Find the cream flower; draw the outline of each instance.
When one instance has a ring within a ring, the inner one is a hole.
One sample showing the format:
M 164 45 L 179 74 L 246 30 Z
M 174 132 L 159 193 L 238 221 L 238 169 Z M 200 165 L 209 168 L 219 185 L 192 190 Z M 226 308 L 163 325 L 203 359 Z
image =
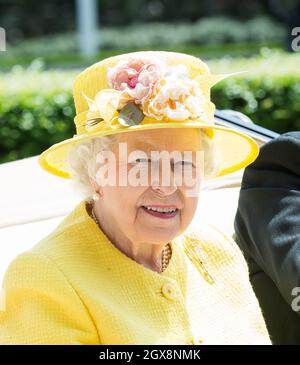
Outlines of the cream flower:
M 143 105 L 144 114 L 159 120 L 166 118 L 167 119 L 177 120 L 181 121 L 191 117 L 192 118 L 204 116 L 204 107 L 206 100 L 198 82 L 189 79 L 186 67 L 183 65 L 179 65 L 175 67 L 170 67 L 165 76 L 159 79 L 154 86 L 151 94 L 149 98 L 144 100 Z

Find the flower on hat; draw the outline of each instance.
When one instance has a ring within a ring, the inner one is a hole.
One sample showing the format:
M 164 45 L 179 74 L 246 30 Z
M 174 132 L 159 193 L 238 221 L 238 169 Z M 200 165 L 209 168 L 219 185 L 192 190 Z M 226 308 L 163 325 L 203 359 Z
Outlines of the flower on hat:
M 93 99 L 82 93 L 88 104 L 89 110 L 86 117 L 90 120 L 86 125 L 86 129 L 90 130 L 94 129 L 101 120 L 109 127 L 117 110 L 123 110 L 118 121 L 123 125 L 138 124 L 143 118 L 144 115 L 141 109 L 136 110 L 136 104 L 141 104 L 149 95 L 156 81 L 164 74 L 166 66 L 164 62 L 155 57 L 151 58 L 142 57 L 140 58 L 131 58 L 127 60 L 121 61 L 114 67 L 108 67 L 107 74 L 107 79 L 109 88 L 100 90 Z
M 158 80 L 155 85 L 150 96 L 143 101 L 143 110 L 146 115 L 160 120 L 164 118 L 181 121 L 190 118 L 195 118 L 201 116 L 204 112 L 204 105 L 206 101 L 204 94 L 196 81 L 189 79 L 186 67 L 183 65 L 178 65 L 178 66 L 171 68 L 166 75 Z
M 122 92 L 122 98 L 120 102 L 133 101 L 137 104 L 141 104 L 146 99 L 155 83 L 165 72 L 166 66 L 164 62 L 155 57 L 149 58 L 142 57 L 140 58 L 131 58 L 128 60 L 119 62 L 114 68 L 109 67 L 107 73 L 107 79 L 108 83 L 111 88 Z M 121 107 L 125 105 L 118 105 Z
M 112 121 L 116 119 L 122 126 L 138 125 L 146 115 L 154 118 L 158 120 L 171 121 L 182 121 L 186 119 L 200 118 L 207 121 L 206 111 L 209 100 L 208 92 L 210 87 L 219 80 L 223 79 L 226 75 L 199 74 L 194 80 L 189 77 L 187 67 L 182 64 L 174 66 L 168 65 L 162 60 L 156 57 L 138 57 L 134 56 L 120 61 L 113 67 L 108 67 L 107 72 L 107 76 L 108 88 L 100 90 L 93 99 L 89 98 L 83 94 L 87 101 L 89 107 L 88 118 L 92 119 L 92 129 L 99 121 L 103 121 L 107 126 L 111 126 Z

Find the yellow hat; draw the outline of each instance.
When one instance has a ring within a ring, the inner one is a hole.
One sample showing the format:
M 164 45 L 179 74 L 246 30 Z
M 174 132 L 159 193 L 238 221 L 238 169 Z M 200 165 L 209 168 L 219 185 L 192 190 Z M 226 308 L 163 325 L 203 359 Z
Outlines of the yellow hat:
M 216 125 L 214 121 L 215 106 L 210 99 L 210 88 L 219 81 L 231 75 L 215 75 L 211 74 L 207 65 L 198 58 L 187 54 L 164 51 L 140 51 L 115 56 L 107 58 L 89 67 L 79 74 L 75 80 L 73 90 L 76 113 L 74 120 L 76 127 L 76 134 L 72 137 L 53 145 L 39 155 L 39 163 L 45 170 L 60 177 L 72 178 L 66 162 L 69 149 L 75 143 L 86 139 L 124 132 L 161 128 L 202 128 L 209 137 L 214 140 L 218 153 L 220 166 L 218 176 L 222 176 L 240 169 L 253 162 L 259 154 L 259 146 L 252 138 L 243 133 L 230 128 Z

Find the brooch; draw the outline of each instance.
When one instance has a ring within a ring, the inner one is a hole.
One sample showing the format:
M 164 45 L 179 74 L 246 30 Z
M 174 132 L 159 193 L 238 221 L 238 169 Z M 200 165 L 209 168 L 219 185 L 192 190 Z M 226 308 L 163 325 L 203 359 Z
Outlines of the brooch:
M 215 282 L 214 278 L 209 273 L 206 268 L 204 262 L 203 257 L 203 253 L 199 245 L 198 239 L 188 235 L 189 236 L 185 236 L 185 239 L 183 243 L 183 247 L 184 251 L 187 255 L 191 261 L 198 270 L 205 280 L 210 284 L 214 284 Z

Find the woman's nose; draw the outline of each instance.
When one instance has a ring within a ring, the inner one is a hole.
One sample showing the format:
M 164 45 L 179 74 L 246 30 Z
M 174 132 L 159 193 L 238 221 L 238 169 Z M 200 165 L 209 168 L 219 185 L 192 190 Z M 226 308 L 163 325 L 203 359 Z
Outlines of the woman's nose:
M 152 184 L 152 189 L 157 193 L 161 195 L 170 195 L 174 193 L 177 189 L 177 187 L 175 186 L 163 186 L 159 185 L 153 186 Z
M 154 191 L 162 195 L 170 195 L 174 193 L 177 189 L 177 186 L 174 178 L 174 174 L 172 170 L 170 168 L 169 171 L 164 171 L 161 167 L 160 169 L 159 177 L 158 174 L 154 174 L 154 176 L 151 176 L 151 186 Z

